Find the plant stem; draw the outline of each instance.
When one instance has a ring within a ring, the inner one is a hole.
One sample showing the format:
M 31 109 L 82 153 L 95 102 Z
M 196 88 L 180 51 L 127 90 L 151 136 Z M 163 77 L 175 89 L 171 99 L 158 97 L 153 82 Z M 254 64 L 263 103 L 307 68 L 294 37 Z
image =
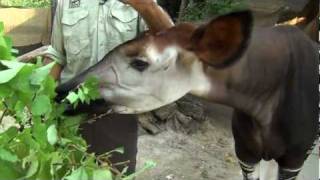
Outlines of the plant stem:
M 2 124 L 3 119 L 8 110 L 8 108 L 7 104 L 3 101 L 2 102 L 5 107 L 5 108 L 1 116 L 0 120 L 0 124 Z

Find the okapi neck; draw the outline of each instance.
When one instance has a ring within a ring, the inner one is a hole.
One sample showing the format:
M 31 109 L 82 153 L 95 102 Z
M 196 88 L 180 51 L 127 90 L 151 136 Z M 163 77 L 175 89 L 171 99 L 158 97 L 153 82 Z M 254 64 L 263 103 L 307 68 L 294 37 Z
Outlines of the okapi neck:
M 207 94 L 205 98 L 211 101 L 228 106 L 243 112 L 247 114 L 257 121 L 258 124 L 262 125 L 270 123 L 272 116 L 273 109 L 277 106 L 280 98 L 281 87 L 270 90 L 266 88 L 260 86 L 260 79 L 256 82 L 250 81 L 249 83 L 246 77 L 249 75 L 247 71 L 245 71 L 243 67 L 246 63 L 246 57 L 241 62 L 237 62 L 233 67 L 222 69 L 215 69 L 211 67 L 205 67 L 204 71 L 206 75 L 210 82 L 210 89 Z

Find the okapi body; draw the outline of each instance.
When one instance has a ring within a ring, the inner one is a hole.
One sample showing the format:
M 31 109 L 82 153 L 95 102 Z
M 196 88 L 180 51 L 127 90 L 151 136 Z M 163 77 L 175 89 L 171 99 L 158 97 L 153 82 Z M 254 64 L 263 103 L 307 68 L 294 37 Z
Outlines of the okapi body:
M 66 83 L 59 86 L 56 92 L 61 93 L 71 90 L 81 83 L 89 76 L 94 76 L 99 80 L 101 96 L 108 102 L 113 102 L 112 111 L 118 113 L 141 113 L 150 111 L 175 101 L 188 93 L 204 98 L 210 101 L 228 105 L 235 109 L 232 127 L 235 143 L 235 150 L 243 171 L 244 179 L 251 180 L 260 178 L 254 172 L 256 166 L 262 159 L 267 160 L 275 159 L 279 166 L 278 180 L 284 180 L 295 179 L 301 168 L 318 133 L 318 53 L 315 44 L 298 28 L 290 26 L 280 26 L 253 30 L 251 12 L 245 11 L 227 14 L 214 19 L 207 24 L 199 27 L 189 24 L 182 24 L 172 27 L 167 27 L 161 30 L 157 29 L 156 33 L 146 33 L 140 37 L 122 44 L 109 53 L 97 64 Z
M 235 148 L 237 156 L 240 160 L 240 164 L 249 180 L 259 178 L 254 176 L 253 171 L 258 163 L 263 159 L 267 161 L 273 159 L 277 162 L 280 168 L 280 172 L 279 179 L 294 179 L 293 177 L 297 176 L 305 160 L 309 154 L 318 133 L 318 105 L 319 101 L 318 92 L 318 54 L 314 44 L 301 31 L 294 27 L 284 26 L 279 26 L 266 29 L 261 29 L 253 32 L 252 40 L 246 52 L 240 60 L 240 64 L 243 63 L 242 67 L 230 73 L 236 73 L 228 77 L 228 89 L 232 89 L 236 93 L 230 96 L 231 101 L 230 105 L 235 108 L 234 116 L 232 122 L 232 127 L 235 143 Z

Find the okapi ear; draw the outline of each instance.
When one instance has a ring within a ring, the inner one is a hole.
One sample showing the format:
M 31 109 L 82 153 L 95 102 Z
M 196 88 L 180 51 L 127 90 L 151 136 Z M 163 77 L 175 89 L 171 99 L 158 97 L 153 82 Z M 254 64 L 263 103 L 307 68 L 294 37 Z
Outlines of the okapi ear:
M 217 18 L 212 20 L 207 24 L 199 27 L 193 34 L 191 40 L 191 50 L 198 56 L 200 60 L 210 65 L 218 68 L 222 68 L 227 66 L 231 64 L 240 58 L 240 57 L 246 49 L 250 37 L 252 26 L 252 16 L 250 11 L 243 11 L 239 12 L 235 12 L 221 16 Z

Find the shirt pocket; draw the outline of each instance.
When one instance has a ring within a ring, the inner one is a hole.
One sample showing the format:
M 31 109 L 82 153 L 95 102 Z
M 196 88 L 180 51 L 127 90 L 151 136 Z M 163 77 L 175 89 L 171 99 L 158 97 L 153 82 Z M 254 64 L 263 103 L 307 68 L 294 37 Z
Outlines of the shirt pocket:
M 63 16 L 61 20 L 63 31 L 63 35 L 68 38 L 71 37 L 82 35 L 83 36 L 88 36 L 90 27 L 89 24 L 89 11 L 85 9 L 75 8 L 77 9 L 68 9 L 63 12 Z M 76 33 L 81 33 L 79 34 L 74 34 Z
M 125 41 L 133 39 L 136 36 L 137 32 L 137 27 L 138 13 L 131 7 L 122 3 L 116 3 L 112 6 L 111 11 L 112 24 L 113 26 L 119 34 L 119 37 L 122 37 L 122 41 Z
M 91 53 L 90 40 L 90 28 L 92 25 L 90 26 L 89 18 L 89 14 L 88 10 L 76 8 L 77 9 L 71 9 L 65 10 L 61 21 L 62 22 L 62 26 L 64 39 L 65 48 L 67 57 L 67 62 L 71 62 L 77 60 L 81 60 L 89 58 Z

